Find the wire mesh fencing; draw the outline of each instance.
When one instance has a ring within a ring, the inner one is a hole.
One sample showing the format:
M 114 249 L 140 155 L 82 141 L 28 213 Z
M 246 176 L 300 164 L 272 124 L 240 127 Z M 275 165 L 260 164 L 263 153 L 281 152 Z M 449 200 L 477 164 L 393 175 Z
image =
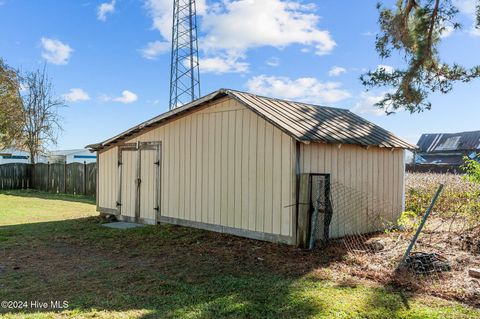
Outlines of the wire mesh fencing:
M 340 262 L 335 266 L 342 272 L 356 277 L 374 280 L 387 285 L 391 285 L 412 291 L 422 291 L 431 294 L 464 301 L 474 306 L 480 306 L 480 280 L 472 276 L 471 269 L 480 269 L 480 196 L 470 201 L 459 201 L 449 204 L 448 209 L 444 209 L 446 196 L 455 201 L 449 180 L 435 180 L 445 183 L 445 189 L 425 219 L 421 231 L 419 228 L 435 192 L 436 183 L 432 183 L 425 191 L 429 196 L 423 195 L 420 206 L 419 199 L 411 194 L 412 189 L 407 183 L 407 209 L 417 204 L 416 211 L 402 211 L 396 203 L 372 195 L 367 192 L 349 187 L 334 181 L 328 183 L 329 192 L 327 200 L 321 191 L 315 190 L 315 183 L 312 183 L 312 198 L 316 198 L 318 203 L 312 202 L 312 218 L 316 219 L 315 223 L 315 237 L 319 246 L 336 254 L 341 254 Z M 318 181 L 317 189 L 325 189 L 325 185 Z M 328 216 L 328 211 L 326 202 L 331 204 L 331 216 Z M 326 218 L 331 219 L 329 223 L 324 222 Z M 417 232 L 416 240 L 412 242 Z

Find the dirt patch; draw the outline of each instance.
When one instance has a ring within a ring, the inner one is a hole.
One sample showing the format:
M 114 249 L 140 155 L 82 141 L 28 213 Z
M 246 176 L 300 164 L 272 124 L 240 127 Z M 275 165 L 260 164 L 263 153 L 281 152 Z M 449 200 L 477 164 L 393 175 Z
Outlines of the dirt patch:
M 415 248 L 416 251 L 434 253 L 445 258 L 452 267 L 449 271 L 445 269 L 422 274 L 409 270 L 397 271 L 397 267 L 408 245 L 410 238 L 409 234 L 396 232 L 378 234 L 373 237 L 381 240 L 385 247 L 382 251 L 362 250 L 361 239 L 345 238 L 334 243 L 326 250 L 334 250 L 339 251 L 343 248 L 347 250 L 344 260 L 332 264 L 331 269 L 337 274 L 350 274 L 356 277 L 371 280 L 381 284 L 416 293 L 430 295 L 463 302 L 475 307 L 480 307 L 480 281 L 469 276 L 467 271 L 471 268 L 478 268 L 480 264 L 480 256 L 464 250 L 460 235 L 455 236 L 451 233 L 440 231 L 436 231 L 420 238 Z M 357 244 L 357 250 L 353 247 L 352 242 Z
M 480 253 L 480 230 L 476 231 L 473 231 L 469 233 L 460 236 L 461 248 L 464 250 L 473 254 L 479 255 Z

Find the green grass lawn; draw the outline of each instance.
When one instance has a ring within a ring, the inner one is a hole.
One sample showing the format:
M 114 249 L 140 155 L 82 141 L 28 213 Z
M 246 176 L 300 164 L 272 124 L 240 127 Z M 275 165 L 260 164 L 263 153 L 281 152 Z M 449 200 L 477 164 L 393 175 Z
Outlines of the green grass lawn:
M 2 318 L 416 318 L 480 318 L 480 311 L 456 303 L 432 297 L 404 293 L 364 281 L 358 281 L 347 275 L 343 278 L 333 278 L 330 269 L 332 259 L 323 255 L 321 251 L 307 252 L 291 247 L 245 239 L 193 229 L 163 225 L 124 230 L 109 229 L 101 226 L 101 220 L 95 216 L 95 207 L 89 198 L 54 195 L 35 192 L 2 192 L 0 196 L 0 300 L 32 301 L 68 301 L 68 309 L 53 311 L 0 309 Z
M 63 220 L 68 219 L 75 219 L 97 215 L 95 211 L 95 199 L 90 197 L 72 195 L 43 193 L 31 190 L 26 190 L 22 191 L 6 191 L 0 192 L 0 226 Z

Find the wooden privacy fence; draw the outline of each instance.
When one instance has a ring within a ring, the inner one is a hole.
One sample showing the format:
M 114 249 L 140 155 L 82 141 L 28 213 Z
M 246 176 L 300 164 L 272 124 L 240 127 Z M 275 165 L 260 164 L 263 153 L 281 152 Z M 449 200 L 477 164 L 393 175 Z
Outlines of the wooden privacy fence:
M 30 164 L 12 163 L 0 165 L 0 189 L 23 189 L 32 187 L 31 181 L 32 171 L 32 167 Z
M 31 164 L 16 163 L 0 165 L 0 189 L 19 189 L 30 188 L 57 193 L 76 194 L 95 196 L 96 192 L 96 163 L 85 164 L 79 163 L 73 163 L 67 164 L 63 163 L 45 164 L 42 163 L 33 165 Z

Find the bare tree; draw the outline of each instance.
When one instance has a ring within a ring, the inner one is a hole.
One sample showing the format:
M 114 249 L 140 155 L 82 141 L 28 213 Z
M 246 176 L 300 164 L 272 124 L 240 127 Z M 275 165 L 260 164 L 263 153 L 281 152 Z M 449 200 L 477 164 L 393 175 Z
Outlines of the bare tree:
M 22 94 L 23 112 L 23 131 L 22 138 L 19 144 L 29 151 L 31 163 L 34 165 L 38 155 L 46 153 L 46 147 L 49 145 L 56 145 L 60 131 L 62 131 L 61 118 L 58 112 L 60 107 L 66 106 L 64 100 L 54 95 L 52 84 L 46 73 L 45 66 L 43 69 L 25 73 L 21 79 L 23 88 L 25 93 Z

